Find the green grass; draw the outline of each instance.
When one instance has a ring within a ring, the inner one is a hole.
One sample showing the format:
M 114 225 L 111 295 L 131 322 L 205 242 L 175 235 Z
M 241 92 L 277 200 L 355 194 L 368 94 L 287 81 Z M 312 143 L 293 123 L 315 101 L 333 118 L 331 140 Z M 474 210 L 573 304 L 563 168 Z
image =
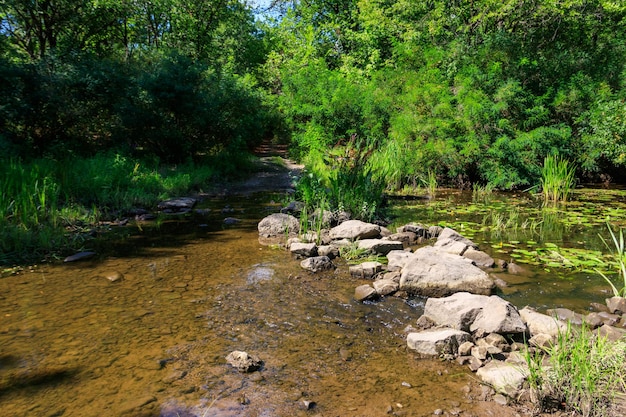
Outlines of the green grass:
M 136 207 L 151 209 L 162 199 L 203 191 L 217 174 L 212 164 L 200 165 L 191 162 L 175 166 L 161 166 L 155 161 L 140 161 L 117 154 L 110 153 L 87 158 L 76 158 L 64 160 L 41 159 L 25 162 L 15 159 L 0 161 L 0 263 L 5 264 L 39 261 L 51 255 L 82 249 L 89 240 L 89 233 L 101 219 L 121 217 L 129 210 Z
M 541 187 L 544 198 L 544 202 L 551 202 L 566 201 L 573 190 L 575 186 L 575 169 L 568 161 L 552 154 L 544 159 L 544 165 L 542 169 Z
M 558 335 L 556 343 L 545 351 L 549 361 L 544 362 L 544 355 L 527 353 L 526 357 L 530 370 L 529 382 L 542 411 L 548 411 L 551 406 L 558 404 L 568 412 L 574 412 L 584 416 L 595 417 L 611 415 L 611 408 L 616 397 L 626 392 L 625 378 L 626 374 L 626 344 L 624 340 L 613 342 L 603 337 L 599 337 L 584 326 L 578 330 L 569 325 L 567 330 Z

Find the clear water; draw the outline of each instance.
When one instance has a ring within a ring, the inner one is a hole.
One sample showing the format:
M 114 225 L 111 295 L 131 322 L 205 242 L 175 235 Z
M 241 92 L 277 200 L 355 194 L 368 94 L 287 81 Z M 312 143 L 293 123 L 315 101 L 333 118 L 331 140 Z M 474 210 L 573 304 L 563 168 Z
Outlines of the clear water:
M 256 222 L 277 207 L 265 198 L 210 202 L 211 214 L 183 221 L 164 221 L 155 231 L 147 228 L 118 241 L 98 258 L 70 264 L 43 265 L 0 279 L 0 411 L 1 416 L 379 416 L 392 411 L 398 415 L 427 416 L 437 409 L 477 416 L 513 416 L 512 410 L 479 400 L 481 392 L 469 370 L 452 363 L 419 359 L 405 347 L 404 328 L 419 318 L 424 300 L 403 300 L 391 297 L 379 303 L 361 304 L 352 299 L 354 288 L 365 282 L 348 276 L 346 265 L 340 264 L 336 271 L 315 275 L 304 272 L 287 252 L 258 243 Z M 503 277 L 510 283 L 503 295 L 518 305 L 555 306 L 586 309 L 590 301 L 604 298 L 606 287 L 596 278 L 547 273 L 531 265 L 525 275 Z M 226 364 L 225 356 L 233 350 L 244 350 L 264 360 L 263 371 L 242 375 Z M 443 218 L 430 217 L 408 204 L 398 206 L 398 213 L 425 223 L 461 221 L 461 215 L 442 208 Z M 475 241 L 492 253 L 494 237 L 484 232 L 472 234 Z M 111 270 L 125 275 L 122 281 L 112 283 L 105 277 Z M 222 219 L 228 216 L 243 220 L 234 226 L 223 226 Z M 228 203 L 233 210 L 223 214 L 220 209 Z M 305 400 L 316 404 L 307 411 Z M 421 207 L 436 213 L 433 205 Z

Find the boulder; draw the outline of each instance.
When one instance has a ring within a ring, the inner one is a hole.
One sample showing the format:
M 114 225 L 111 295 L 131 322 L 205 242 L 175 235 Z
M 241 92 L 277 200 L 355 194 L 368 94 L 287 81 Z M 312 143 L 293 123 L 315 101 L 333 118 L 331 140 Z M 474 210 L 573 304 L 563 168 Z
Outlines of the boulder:
M 381 239 L 364 239 L 357 242 L 359 249 L 366 250 L 377 254 L 386 255 L 393 250 L 403 250 L 404 246 L 402 242 L 398 241 L 389 240 Z
M 468 332 L 487 334 L 491 333 L 508 334 L 524 333 L 527 329 L 517 309 L 510 303 L 495 295 L 489 296 L 472 294 L 465 292 L 460 292 L 444 298 L 428 298 L 424 308 L 424 315 L 427 316 L 437 324 Z
M 303 260 L 300 264 L 302 268 L 315 273 L 321 271 L 330 270 L 335 268 L 329 257 L 325 256 L 317 256 L 315 257 L 311 257 Z
M 234 367 L 241 372 L 253 372 L 258 370 L 262 368 L 263 363 L 260 359 L 243 351 L 234 351 L 226 356 L 227 363 Z
M 456 355 L 458 351 L 458 347 L 465 342 L 469 341 L 472 337 L 467 333 L 459 330 L 448 328 L 438 328 L 436 329 L 430 329 L 415 333 L 409 333 L 407 336 L 407 344 L 409 348 L 414 350 L 422 356 L 429 356 Z
M 353 240 L 362 239 L 377 238 L 380 234 L 380 226 L 373 224 L 364 222 L 357 220 L 348 220 L 330 230 L 330 236 L 333 240 L 340 239 L 348 239 Z
M 467 292 L 478 294 L 489 295 L 495 290 L 495 284 L 488 274 L 474 265 L 467 259 L 447 253 L 436 247 L 426 247 L 416 250 L 405 264 L 401 274 L 400 289 L 410 293 L 428 297 L 442 297 L 458 292 Z
M 300 229 L 300 224 L 298 219 L 291 215 L 283 213 L 274 213 L 261 220 L 258 225 L 258 231 L 260 236 L 269 238 L 270 237 L 290 236 L 297 235 Z
M 495 389 L 495 390 L 512 398 L 516 398 L 522 389 L 525 381 L 529 375 L 528 365 L 516 363 L 516 364 L 499 361 L 492 361 L 477 370 L 477 375 L 481 380 Z
M 305 243 L 295 242 L 290 245 L 290 252 L 295 255 L 305 257 L 311 257 L 317 255 L 317 245 L 314 243 Z
M 537 312 L 529 307 L 526 307 L 519 311 L 521 318 L 523 319 L 527 326 L 531 335 L 532 336 L 543 333 L 555 338 L 561 333 L 566 332 L 567 326 L 563 321 L 545 314 Z

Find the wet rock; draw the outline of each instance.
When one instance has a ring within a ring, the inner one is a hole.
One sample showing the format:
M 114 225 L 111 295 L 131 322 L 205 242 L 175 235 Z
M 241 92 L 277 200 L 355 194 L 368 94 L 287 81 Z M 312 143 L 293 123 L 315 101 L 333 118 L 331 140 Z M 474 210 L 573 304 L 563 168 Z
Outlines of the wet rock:
M 364 279 L 370 279 L 380 272 L 381 272 L 383 264 L 379 262 L 369 261 L 371 262 L 364 262 L 358 265 L 354 265 L 349 267 L 349 271 L 351 276 Z
M 314 273 L 322 271 L 330 270 L 335 268 L 335 267 L 329 257 L 325 256 L 316 256 L 303 260 L 300 264 L 302 268 Z
M 177 198 L 164 201 L 158 203 L 157 208 L 160 210 L 183 211 L 187 211 L 193 208 L 193 206 L 197 203 L 196 199 L 189 197 L 180 197 L 182 198 Z
M 261 220 L 258 225 L 258 231 L 260 236 L 268 238 L 271 237 L 291 236 L 299 234 L 300 224 L 298 219 L 288 214 L 280 213 L 274 213 Z
M 432 297 L 443 297 L 458 292 L 467 292 L 488 295 L 492 293 L 495 288 L 495 284 L 488 274 L 464 258 L 447 253 L 436 247 L 425 247 L 415 251 L 406 263 L 403 269 L 400 284 L 400 289 L 418 295 Z
M 224 217 L 223 223 L 226 225 L 233 225 L 237 224 L 241 222 L 241 220 L 236 218 L 230 217 L 226 217 L 225 219 Z
M 111 282 L 117 282 L 123 280 L 124 277 L 123 274 L 117 271 L 110 271 L 103 274 L 103 276 Z
M 330 230 L 330 236 L 333 240 L 346 238 L 351 240 L 377 238 L 380 234 L 380 226 L 373 224 L 364 222 L 357 220 L 348 220 L 335 227 Z
M 565 332 L 567 327 L 565 323 L 553 317 L 537 312 L 529 307 L 526 307 L 519 311 L 521 317 L 527 325 L 530 332 L 531 336 L 542 333 L 547 334 L 555 338 L 561 333 Z
M 390 251 L 395 250 L 403 250 L 404 246 L 402 242 L 398 241 L 389 240 L 383 239 L 364 239 L 358 241 L 358 248 L 364 250 L 377 254 L 383 255 L 387 255 Z
M 455 329 L 472 332 L 497 333 L 505 334 L 512 333 L 522 333 L 526 332 L 526 327 L 516 308 L 510 303 L 497 296 L 485 296 L 462 292 L 443 298 L 428 298 L 424 308 L 424 315 L 430 318 L 439 325 L 447 326 Z
M 376 290 L 369 285 L 368 286 L 367 284 L 356 287 L 354 295 L 354 299 L 359 302 L 375 298 L 377 295 Z
M 64 262 L 74 262 L 76 261 L 88 259 L 96 255 L 96 253 L 95 252 L 87 251 L 83 251 L 67 257 L 64 260 Z
M 444 355 L 453 355 L 457 354 L 459 346 L 463 343 L 470 340 L 471 336 L 467 333 L 459 330 L 448 328 L 439 328 L 437 329 L 431 329 L 416 333 L 409 333 L 407 336 L 407 344 L 409 348 L 414 350 L 422 356 L 432 356 L 436 357 Z
M 606 304 L 609 311 L 611 313 L 620 315 L 626 313 L 626 298 L 617 296 L 615 296 L 610 298 L 606 299 Z
M 225 357 L 228 363 L 239 371 L 244 373 L 253 372 L 258 370 L 262 368 L 263 363 L 260 359 L 247 353 L 243 351 L 234 351 Z
M 527 366 L 519 364 L 512 364 L 499 361 L 492 361 L 477 370 L 477 376 L 484 382 L 488 384 L 498 392 L 513 398 L 517 397 L 529 373 Z
M 309 257 L 316 256 L 318 252 L 317 249 L 317 245 L 314 243 L 303 243 L 295 242 L 290 245 L 290 252 L 296 256 Z
M 525 274 L 527 273 L 526 269 L 514 263 L 508 263 L 507 265 L 507 269 L 508 273 L 516 275 L 521 274 Z
M 310 410 L 314 408 L 315 408 L 316 404 L 314 401 L 304 400 L 303 399 L 302 404 L 305 410 Z

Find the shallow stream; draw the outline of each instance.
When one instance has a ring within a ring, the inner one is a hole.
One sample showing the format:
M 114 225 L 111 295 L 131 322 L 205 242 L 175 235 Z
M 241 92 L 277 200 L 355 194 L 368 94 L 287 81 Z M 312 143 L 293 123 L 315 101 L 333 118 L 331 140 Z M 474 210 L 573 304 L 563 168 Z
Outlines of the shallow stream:
M 339 262 L 335 272 L 316 274 L 305 273 L 286 251 L 259 244 L 256 226 L 260 219 L 277 208 L 267 197 L 208 202 L 209 215 L 185 220 L 167 220 L 153 230 L 143 227 L 101 256 L 69 264 L 41 265 L 0 280 L 0 415 L 7 416 L 372 416 L 387 415 L 428 416 L 438 409 L 450 415 L 477 416 L 513 416 L 513 410 L 480 400 L 483 393 L 470 372 L 454 363 L 419 359 L 405 347 L 404 328 L 420 316 L 424 300 L 404 300 L 392 297 L 377 303 L 359 304 L 352 299 L 355 287 L 363 281 L 349 277 L 346 265 Z M 601 301 L 607 294 L 602 281 L 588 274 L 574 279 L 554 276 L 530 264 L 527 273 L 513 278 L 503 296 L 519 306 L 529 304 L 539 308 L 563 306 L 579 310 L 588 308 L 589 301 Z M 243 375 L 226 364 L 225 355 L 234 350 L 244 350 L 263 359 L 262 371 Z M 442 222 L 411 207 L 412 203 L 398 204 L 399 220 L 413 212 L 413 221 Z M 492 239 L 484 232 L 471 236 L 496 257 Z M 121 273 L 125 279 L 113 283 L 104 277 L 111 272 Z M 242 221 L 232 226 L 222 225 L 226 215 Z M 228 213 L 221 212 L 227 203 L 231 208 Z M 439 214 L 450 217 L 449 208 Z

